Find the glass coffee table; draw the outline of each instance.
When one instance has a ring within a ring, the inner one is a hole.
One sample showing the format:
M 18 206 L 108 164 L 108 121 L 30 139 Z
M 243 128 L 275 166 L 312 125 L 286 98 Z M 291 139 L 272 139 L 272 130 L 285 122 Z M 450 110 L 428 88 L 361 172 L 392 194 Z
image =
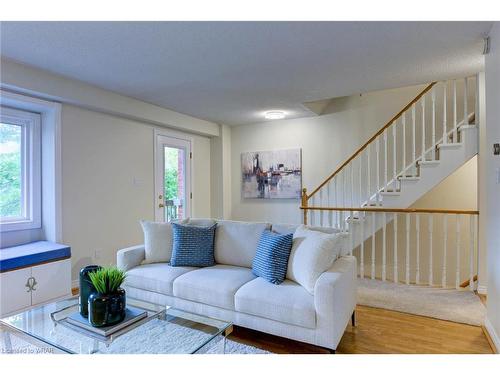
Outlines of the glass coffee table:
M 129 298 L 127 298 L 127 305 L 148 311 L 148 317 L 141 320 L 106 338 L 97 334 L 67 324 L 64 319 L 78 310 L 78 297 L 51 303 L 10 316 L 0 320 L 3 343 L 3 352 L 10 353 L 23 353 L 16 343 L 22 340 L 40 348 L 44 348 L 44 352 L 83 354 L 183 354 L 208 353 L 224 353 L 226 336 L 232 332 L 232 323 L 201 316 L 176 309 Z

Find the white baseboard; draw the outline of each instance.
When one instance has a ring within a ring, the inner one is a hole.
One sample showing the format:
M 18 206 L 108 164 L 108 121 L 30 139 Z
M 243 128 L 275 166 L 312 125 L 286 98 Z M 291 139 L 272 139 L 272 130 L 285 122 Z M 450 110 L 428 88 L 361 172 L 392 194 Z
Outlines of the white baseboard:
M 500 353 L 500 338 L 498 334 L 496 332 L 493 326 L 487 317 L 486 316 L 485 323 L 485 327 L 492 341 L 496 348 L 496 353 Z
M 487 295 L 487 288 L 486 286 L 478 285 L 477 291 L 480 295 L 481 294 Z

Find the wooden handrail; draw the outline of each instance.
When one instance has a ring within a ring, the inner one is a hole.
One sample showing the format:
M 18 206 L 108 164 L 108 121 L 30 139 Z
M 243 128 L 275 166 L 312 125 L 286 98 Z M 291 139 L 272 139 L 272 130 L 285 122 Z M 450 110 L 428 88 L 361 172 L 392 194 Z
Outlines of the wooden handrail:
M 414 104 L 434 86 L 438 82 L 432 82 L 409 103 L 388 122 L 364 144 L 350 157 L 339 167 L 326 179 L 311 193 L 307 195 L 307 199 L 309 199 L 315 194 L 324 186 L 344 168 L 348 164 L 357 156 L 371 143 L 380 135 L 390 126 L 405 112 Z
M 328 207 L 301 206 L 300 209 L 306 210 L 327 211 L 352 211 L 369 212 L 402 213 L 424 213 L 447 214 L 458 214 L 479 215 L 479 211 L 475 210 L 442 209 L 431 209 L 409 208 L 386 208 L 382 207 L 378 208 L 374 207 Z

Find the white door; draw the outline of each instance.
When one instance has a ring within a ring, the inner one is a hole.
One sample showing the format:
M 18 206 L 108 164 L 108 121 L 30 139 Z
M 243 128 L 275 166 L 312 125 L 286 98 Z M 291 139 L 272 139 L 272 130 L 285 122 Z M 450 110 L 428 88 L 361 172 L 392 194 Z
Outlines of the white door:
M 191 141 L 187 139 L 183 139 L 160 134 L 156 134 L 155 169 L 155 220 L 160 221 L 168 221 L 187 218 L 191 215 L 191 155 Z

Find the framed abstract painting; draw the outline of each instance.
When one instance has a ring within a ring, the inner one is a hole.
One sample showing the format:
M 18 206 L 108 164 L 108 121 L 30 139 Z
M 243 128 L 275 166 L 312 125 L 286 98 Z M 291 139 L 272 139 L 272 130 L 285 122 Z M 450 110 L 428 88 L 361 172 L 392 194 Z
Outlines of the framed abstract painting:
M 242 198 L 269 199 L 299 199 L 301 195 L 302 181 L 301 148 L 295 149 L 267 151 L 246 152 L 241 154 L 242 180 Z

